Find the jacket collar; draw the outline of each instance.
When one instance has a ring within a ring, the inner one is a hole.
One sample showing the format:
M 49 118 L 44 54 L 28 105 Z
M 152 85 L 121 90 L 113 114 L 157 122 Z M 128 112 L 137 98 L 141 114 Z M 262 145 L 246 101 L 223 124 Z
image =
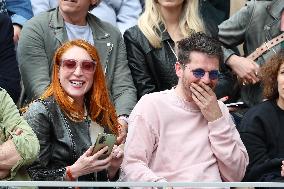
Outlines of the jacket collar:
M 164 41 L 171 40 L 171 38 L 169 34 L 165 28 L 164 24 L 160 24 L 161 37 L 161 41 Z
M 279 20 L 280 18 L 281 13 L 284 7 L 284 3 L 283 0 L 275 0 L 275 1 L 271 3 L 271 4 L 267 6 L 267 10 L 270 15 L 275 19 Z
M 51 12 L 51 16 L 49 24 L 50 27 L 54 30 L 55 36 L 58 40 L 62 43 L 68 40 L 68 38 L 66 30 L 64 26 L 64 20 L 61 14 L 60 15 L 59 7 L 55 8 L 57 9 L 52 9 Z M 98 24 L 102 22 L 95 16 L 88 13 L 87 16 L 87 21 L 89 24 L 91 28 L 94 38 L 94 40 L 98 39 L 102 39 L 110 37 L 110 34 L 103 29 L 103 28 Z

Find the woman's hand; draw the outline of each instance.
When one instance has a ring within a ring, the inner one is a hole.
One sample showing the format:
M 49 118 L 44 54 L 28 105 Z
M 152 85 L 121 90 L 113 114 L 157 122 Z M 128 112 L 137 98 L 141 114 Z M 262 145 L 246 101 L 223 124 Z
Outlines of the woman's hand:
M 112 152 L 110 156 L 112 156 L 111 164 L 109 168 L 108 169 L 108 173 L 109 179 L 110 179 L 114 178 L 117 172 L 118 171 L 123 160 L 124 152 L 124 144 L 122 144 L 118 146 L 116 145 L 114 146 Z
M 105 159 L 100 160 L 99 157 L 108 150 L 108 146 L 107 146 L 103 148 L 99 151 L 93 155 L 92 156 L 93 146 L 91 146 L 72 166 L 70 166 L 70 171 L 73 177 L 76 179 L 80 176 L 89 174 L 94 172 L 98 172 L 104 170 L 104 169 L 108 169 L 111 164 L 112 155 L 111 157 L 111 155 Z

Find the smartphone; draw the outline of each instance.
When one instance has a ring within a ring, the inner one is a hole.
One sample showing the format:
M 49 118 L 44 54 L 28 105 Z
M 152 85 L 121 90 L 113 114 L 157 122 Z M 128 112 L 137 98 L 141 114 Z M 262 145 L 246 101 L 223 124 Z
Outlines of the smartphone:
M 96 153 L 100 150 L 106 146 L 108 146 L 108 150 L 98 158 L 100 159 L 104 159 L 108 157 L 111 153 L 114 145 L 116 141 L 116 136 L 113 134 L 99 133 L 95 143 L 93 149 L 92 155 Z
M 236 102 L 234 103 L 224 104 L 228 107 L 241 108 L 247 108 L 247 105 L 243 102 Z

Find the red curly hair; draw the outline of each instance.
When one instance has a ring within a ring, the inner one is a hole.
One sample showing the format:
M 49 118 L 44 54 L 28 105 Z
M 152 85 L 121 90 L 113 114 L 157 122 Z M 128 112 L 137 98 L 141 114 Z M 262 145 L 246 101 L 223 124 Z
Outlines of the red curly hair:
M 72 97 L 70 97 L 62 87 L 59 80 L 59 71 L 62 55 L 69 49 L 75 46 L 85 49 L 91 57 L 96 63 L 96 68 L 94 74 L 93 84 L 91 88 L 85 95 L 85 104 L 89 115 L 92 120 L 98 123 L 104 127 L 108 127 L 114 134 L 118 135 L 118 130 L 119 126 L 115 109 L 110 99 L 106 84 L 105 78 L 100 61 L 100 59 L 96 48 L 85 41 L 80 39 L 75 40 L 64 43 L 61 47 L 59 47 L 55 53 L 53 61 L 54 61 L 53 67 L 52 80 L 50 85 L 40 98 L 45 99 L 51 96 L 55 96 L 55 99 L 61 108 L 67 115 L 71 119 L 75 121 L 80 121 L 84 120 L 84 108 L 80 106 Z

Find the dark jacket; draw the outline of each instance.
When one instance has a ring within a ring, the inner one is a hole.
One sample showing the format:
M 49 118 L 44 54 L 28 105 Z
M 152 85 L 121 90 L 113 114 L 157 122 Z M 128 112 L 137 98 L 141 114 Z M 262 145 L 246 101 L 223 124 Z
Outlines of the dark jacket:
M 64 167 L 74 164 L 81 155 L 92 145 L 89 130 L 90 121 L 86 119 L 85 121 L 79 122 L 75 122 L 69 119 L 62 111 L 52 96 L 45 100 L 37 100 L 30 105 L 24 116 L 28 123 L 34 130 L 40 142 L 40 152 L 37 160 L 28 168 L 28 172 L 33 180 L 40 181 L 46 181 L 63 180 L 66 169 Z M 82 176 L 78 178 L 78 180 L 85 181 L 108 181 L 106 171 L 100 171 L 100 172 Z M 105 129 L 105 132 L 109 133 L 109 131 Z
M 12 98 L 15 103 L 17 102 L 20 95 L 21 90 L 20 83 L 20 75 L 18 65 L 16 58 L 16 54 L 15 49 L 13 38 L 13 28 L 12 23 L 8 15 L 4 14 L 5 13 L 0 13 L 0 87 L 6 89 L 9 94 Z
M 219 25 L 219 31 L 218 35 L 219 39 L 226 47 L 230 48 L 234 47 L 243 43 L 244 56 L 246 57 L 254 51 L 261 45 L 266 42 L 281 34 L 280 27 L 280 20 L 281 13 L 284 7 L 284 0 L 262 1 L 258 1 L 254 0 L 249 2 L 245 6 L 223 23 Z M 253 85 L 249 85 L 241 86 L 241 101 L 244 101 L 247 105 L 252 106 L 262 101 L 262 90 L 259 83 Z M 262 65 L 268 60 L 277 52 L 281 51 L 281 43 L 271 48 L 260 56 L 256 61 L 257 64 Z M 225 49 L 224 51 L 225 61 L 235 52 L 229 49 Z
M 176 85 L 178 80 L 176 75 L 174 66 L 176 62 L 175 56 L 170 47 L 170 44 L 173 48 L 174 43 L 167 31 L 161 33 L 162 39 L 162 48 L 155 48 L 150 44 L 148 40 L 145 36 L 141 31 L 138 26 L 134 26 L 126 31 L 124 34 L 124 38 L 126 46 L 129 66 L 132 74 L 133 80 L 137 90 L 137 98 L 140 99 L 144 95 L 150 93 L 164 90 L 169 89 Z M 219 82 L 219 88 L 217 85 L 217 96 L 220 97 L 229 95 L 232 87 L 231 83 L 233 80 L 228 70 L 226 69 L 221 76 Z M 201 5 L 200 11 L 204 20 L 204 23 L 206 23 L 206 32 L 212 36 L 217 36 L 218 31 L 217 24 L 214 20 L 211 19 L 206 10 L 206 7 L 210 6 L 206 0 Z M 162 25 L 161 31 L 163 31 Z M 221 82 L 222 79 L 225 82 Z M 224 74 L 225 72 L 229 75 Z
M 219 30 L 218 36 L 220 41 L 226 46 L 230 48 L 244 43 L 244 56 L 247 56 L 254 51 L 261 45 L 265 42 L 268 41 L 281 34 L 280 27 L 280 20 L 281 12 L 284 7 L 284 0 L 264 1 L 258 1 L 254 0 L 249 2 L 241 9 L 233 15 L 227 20 L 218 26 Z M 280 43 L 269 50 L 260 57 L 256 62 L 260 65 L 269 59 L 275 52 L 279 52 L 281 48 Z M 234 52 L 229 49 L 225 49 L 225 59 L 228 59 Z
M 244 181 L 253 182 L 251 181 L 257 182 L 284 181 L 283 177 L 280 176 L 282 162 L 280 161 L 284 160 L 284 141 L 283 137 L 284 133 L 284 129 L 283 125 L 284 121 L 284 110 L 280 109 L 277 105 L 275 101 L 271 101 L 269 100 L 257 105 L 249 110 L 245 115 L 242 121 L 240 128 L 240 135 L 243 142 L 244 143 L 249 155 L 249 163 L 244 180 Z

